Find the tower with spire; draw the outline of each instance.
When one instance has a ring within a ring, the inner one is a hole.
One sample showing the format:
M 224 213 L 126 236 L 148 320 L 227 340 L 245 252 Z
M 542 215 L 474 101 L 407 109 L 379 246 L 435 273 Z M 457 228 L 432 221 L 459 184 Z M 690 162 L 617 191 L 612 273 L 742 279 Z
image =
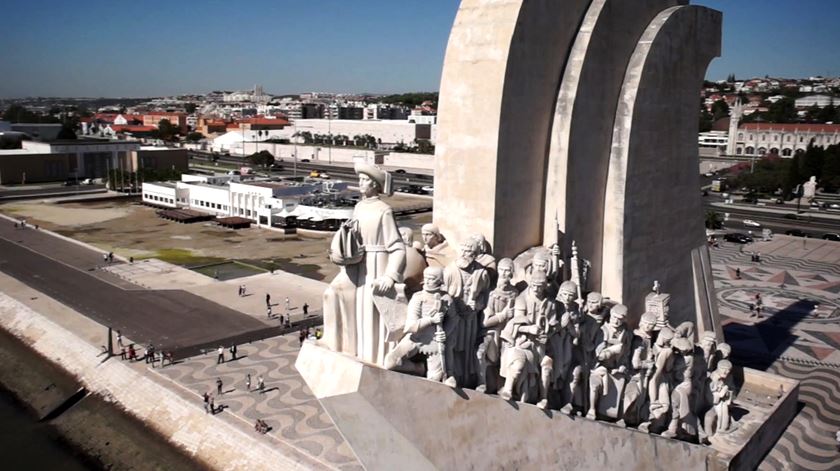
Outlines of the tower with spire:
M 734 104 L 731 108 L 730 117 L 728 141 L 726 151 L 727 155 L 735 155 L 735 152 L 738 130 L 740 120 L 743 115 L 743 106 L 740 98 L 737 98 Z

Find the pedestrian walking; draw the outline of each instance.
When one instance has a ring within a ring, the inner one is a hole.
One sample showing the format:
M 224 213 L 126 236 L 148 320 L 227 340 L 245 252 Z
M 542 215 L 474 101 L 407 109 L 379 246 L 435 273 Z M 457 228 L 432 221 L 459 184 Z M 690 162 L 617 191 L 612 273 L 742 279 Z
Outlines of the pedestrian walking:
M 251 375 L 249 372 L 246 376 L 245 385 L 246 383 L 246 390 L 250 392 L 251 388 Z
M 108 255 L 107 253 L 103 253 L 103 262 L 107 264 L 108 260 Z
M 257 381 L 258 383 L 257 388 L 260 392 L 261 394 L 264 393 L 264 380 L 262 375 L 258 375 Z
M 243 297 L 247 295 L 247 292 L 246 285 L 243 284 L 242 287 L 242 295 Z
M 113 263 L 114 257 L 114 256 L 113 252 L 109 252 L 108 255 L 108 259 L 109 263 Z
M 270 305 L 267 308 L 267 315 L 268 319 L 272 319 L 273 315 L 272 308 Z
M 748 305 L 750 312 L 750 318 L 756 317 L 755 316 L 755 306 L 753 303 L 749 303 Z
M 209 403 L 210 413 L 214 415 L 215 415 L 216 411 L 214 397 L 211 393 L 209 400 Z
M 290 310 L 290 301 L 289 297 L 286 297 L 285 300 L 285 309 L 287 316 Z
M 270 303 L 271 298 L 270 294 L 267 293 L 265 299 L 267 308 L 271 306 L 271 301 Z
M 740 268 L 736 268 L 735 273 L 735 278 L 738 280 L 742 279 L 741 278 L 741 272 Z
M 304 329 L 301 329 L 299 333 L 299 338 L 301 347 L 306 338 L 306 333 Z
M 218 353 L 217 360 L 217 364 L 221 364 L 225 362 L 224 355 L 224 350 L 223 346 L 219 346 L 217 352 Z
M 166 358 L 170 366 L 171 365 L 173 364 L 173 356 L 171 352 L 166 352 Z
M 130 344 L 128 348 L 128 359 L 131 360 L 136 360 L 137 356 L 136 355 L 136 351 L 134 347 L 134 344 Z
M 121 347 L 121 351 L 120 356 L 121 360 L 126 360 L 127 358 L 127 352 L 125 347 Z
M 130 264 L 133 264 L 134 260 L 133 256 L 130 256 L 129 259 Z
M 206 414 L 210 412 L 210 397 L 209 395 L 206 391 L 203 395 L 204 409 Z
M 234 344 L 229 348 L 229 352 L 231 353 L 231 361 L 236 360 L 237 356 L 237 346 Z
M 157 352 L 158 361 L 160 362 L 160 367 L 163 368 L 164 364 L 164 352 L 162 351 L 158 351 L 160 352 Z
M 322 336 L 322 332 L 320 328 L 316 328 L 315 333 L 315 338 L 319 340 L 320 340 Z
M 117 335 L 117 344 L 119 347 L 123 347 L 123 340 L 122 335 L 120 330 L 117 330 L 116 337 Z
M 285 317 L 282 313 L 280 316 L 280 323 L 282 327 L 283 325 L 284 327 L 285 323 L 284 321 Z
M 305 318 L 308 314 L 309 305 L 306 303 L 304 303 L 302 307 L 303 313 Z
M 289 315 L 285 320 L 285 327 L 287 328 L 291 328 L 291 319 Z
M 216 382 L 217 393 L 220 397 L 223 393 L 222 394 L 223 383 L 221 379 L 217 377 Z

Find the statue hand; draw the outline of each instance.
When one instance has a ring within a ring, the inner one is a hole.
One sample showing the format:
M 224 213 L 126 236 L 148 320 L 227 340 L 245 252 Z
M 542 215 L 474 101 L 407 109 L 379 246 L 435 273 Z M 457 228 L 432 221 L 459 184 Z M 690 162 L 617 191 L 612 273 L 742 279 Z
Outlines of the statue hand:
M 537 336 L 537 340 L 542 344 L 543 344 L 547 343 L 548 337 L 546 333 L 542 332 L 540 332 Z
M 475 310 L 476 304 L 476 300 L 474 299 L 468 299 L 466 303 L 466 304 L 470 309 Z
M 444 316 L 442 312 L 436 312 L 430 316 L 430 320 L 432 321 L 432 324 L 437 325 L 442 323 Z
M 446 335 L 444 331 L 437 331 L 439 332 L 435 332 L 434 338 L 436 342 L 441 344 L 445 343 L 446 339 Z
M 395 283 L 392 279 L 386 276 L 383 276 L 376 280 L 373 287 L 374 294 L 383 295 L 385 294 L 393 288 Z

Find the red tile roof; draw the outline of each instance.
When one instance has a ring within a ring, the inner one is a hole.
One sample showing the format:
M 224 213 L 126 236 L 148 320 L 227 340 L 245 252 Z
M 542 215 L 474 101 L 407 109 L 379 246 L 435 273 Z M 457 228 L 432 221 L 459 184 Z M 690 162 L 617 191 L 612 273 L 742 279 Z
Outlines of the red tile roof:
M 110 128 L 115 132 L 151 132 L 157 129 L 157 128 L 153 126 L 131 125 L 111 125 Z
M 827 134 L 840 133 L 840 124 L 803 124 L 795 123 L 791 124 L 773 123 L 743 123 L 738 128 L 749 131 L 768 131 L 791 132 L 816 133 L 825 133 Z
M 282 118 L 278 118 L 274 119 L 268 118 L 254 117 L 256 118 L 247 118 L 239 120 L 238 123 L 242 124 L 261 125 L 276 125 L 287 126 L 290 124 L 288 120 Z

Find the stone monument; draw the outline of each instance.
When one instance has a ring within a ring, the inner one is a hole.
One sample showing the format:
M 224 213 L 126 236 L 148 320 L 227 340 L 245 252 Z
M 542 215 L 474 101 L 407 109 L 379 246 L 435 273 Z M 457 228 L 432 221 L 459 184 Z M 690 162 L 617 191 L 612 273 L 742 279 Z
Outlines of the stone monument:
M 422 227 L 423 245 L 415 244 L 409 229 L 398 230 L 391 210 L 379 195 L 389 193 L 390 175 L 375 165 L 357 164 L 362 199 L 333 239 L 329 257 L 343 268 L 324 294 L 324 342 L 305 342 L 295 366 L 367 469 L 669 469 L 676 463 L 687 469 L 749 469 L 756 465 L 795 414 L 798 382 L 732 365 L 719 325 L 696 185 L 696 95 L 710 60 L 720 53 L 721 13 L 677 0 L 462 0 L 446 52 L 441 89 L 434 223 Z

